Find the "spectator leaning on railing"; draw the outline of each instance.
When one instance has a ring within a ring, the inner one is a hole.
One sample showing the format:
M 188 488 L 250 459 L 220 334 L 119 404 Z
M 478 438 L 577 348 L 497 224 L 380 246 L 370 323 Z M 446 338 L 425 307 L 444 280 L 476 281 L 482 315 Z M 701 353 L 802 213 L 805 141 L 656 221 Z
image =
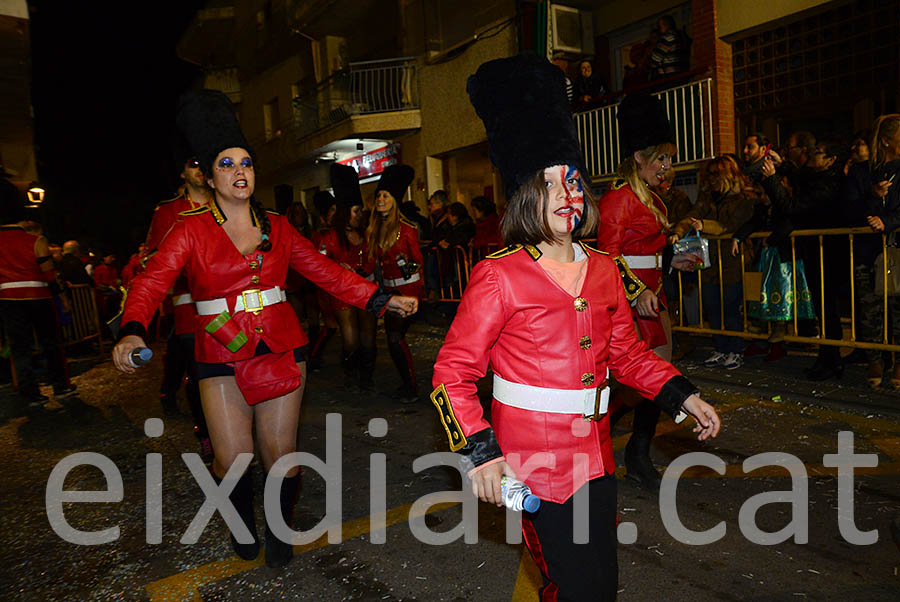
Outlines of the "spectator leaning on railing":
M 900 187 L 894 185 L 900 168 L 900 113 L 880 116 L 875 124 L 868 163 L 857 163 L 849 169 L 844 194 L 846 214 L 850 226 L 869 226 L 875 232 L 891 235 L 900 225 Z M 854 240 L 854 282 L 861 314 L 860 337 L 863 341 L 883 342 L 883 290 L 875 290 L 875 276 L 873 267 L 877 256 L 883 251 L 880 237 L 858 235 Z M 868 349 L 869 367 L 867 377 L 870 387 L 880 388 L 883 377 L 883 366 L 880 351 Z M 889 339 L 900 340 L 900 296 L 890 296 L 889 301 Z M 895 362 L 891 382 L 895 389 L 900 387 L 900 362 Z

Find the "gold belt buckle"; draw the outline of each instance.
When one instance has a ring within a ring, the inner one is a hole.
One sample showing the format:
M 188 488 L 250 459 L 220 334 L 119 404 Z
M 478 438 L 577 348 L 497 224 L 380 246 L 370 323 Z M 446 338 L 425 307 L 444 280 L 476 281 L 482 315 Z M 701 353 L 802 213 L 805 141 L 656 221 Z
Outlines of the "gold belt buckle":
M 244 311 L 255 314 L 257 314 L 262 311 L 264 307 L 264 303 L 261 289 L 249 289 L 241 292 L 242 300 L 243 298 Z M 249 301 L 251 299 L 255 299 L 257 306 L 251 307 Z
M 603 390 L 607 388 L 608 384 L 608 379 L 604 379 L 598 386 L 596 389 L 595 401 L 593 414 L 583 416 L 584 420 L 589 422 L 601 420 L 605 414 L 600 414 L 600 406 Z

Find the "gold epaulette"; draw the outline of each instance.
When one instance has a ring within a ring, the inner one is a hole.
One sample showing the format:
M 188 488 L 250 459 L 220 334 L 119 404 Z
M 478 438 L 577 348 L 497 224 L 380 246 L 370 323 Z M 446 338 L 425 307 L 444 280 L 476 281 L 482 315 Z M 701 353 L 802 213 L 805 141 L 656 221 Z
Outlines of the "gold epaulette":
M 510 255 L 524 248 L 527 253 L 531 256 L 534 261 L 536 261 L 542 256 L 542 252 L 537 247 L 530 245 L 515 244 L 507 247 L 496 252 L 486 256 L 486 259 L 499 259 Z
M 586 251 L 590 251 L 596 253 L 605 255 L 609 255 L 609 253 L 595 248 L 582 241 L 578 241 L 579 245 Z
M 616 179 L 611 185 L 610 190 L 617 190 L 627 185 L 627 181 L 623 179 Z
M 278 216 L 282 214 L 277 211 L 278 210 L 270 209 L 266 209 L 266 213 Z
M 209 205 L 205 205 L 203 206 L 181 212 L 180 211 L 179 216 L 189 216 L 200 215 L 207 212 L 211 210 Z
M 407 225 L 416 229 L 418 229 L 418 224 L 412 222 L 406 218 L 402 215 L 399 216 L 399 221 Z
M 622 280 L 626 297 L 629 302 L 633 302 L 647 287 L 632 271 L 625 260 L 623 256 L 618 256 L 613 259 L 619 270 L 620 276 Z
M 183 195 L 179 195 L 169 199 L 161 201 L 157 204 L 157 207 L 164 205 L 169 204 L 181 198 L 182 198 Z
M 441 383 L 430 395 L 430 399 L 438 411 L 442 425 L 447 433 L 451 451 L 456 452 L 467 444 L 467 440 L 454 414 L 445 386 Z

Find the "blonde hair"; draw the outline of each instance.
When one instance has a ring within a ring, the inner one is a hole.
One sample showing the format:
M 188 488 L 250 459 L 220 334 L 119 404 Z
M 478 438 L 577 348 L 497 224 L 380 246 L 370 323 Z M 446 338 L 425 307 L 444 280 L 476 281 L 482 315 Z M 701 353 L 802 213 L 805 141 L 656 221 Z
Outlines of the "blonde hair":
M 893 137 L 900 128 L 900 114 L 886 114 L 878 117 L 874 125 L 872 138 L 870 146 L 870 165 L 874 168 L 879 166 L 885 162 L 884 151 L 880 143 L 882 139 Z
M 617 175 L 626 181 L 640 201 L 653 213 L 659 223 L 667 228 L 669 224 L 665 215 L 657 207 L 653 200 L 653 195 L 648 184 L 639 176 L 640 165 L 632 155 L 625 158 L 620 164 L 617 170 Z M 667 154 L 674 155 L 676 148 L 674 144 L 668 143 L 663 143 L 637 151 L 645 163 L 649 163 L 657 159 L 660 155 Z
M 400 215 L 399 206 L 397 200 L 391 195 L 393 202 L 391 209 L 386 217 L 377 211 L 373 210 L 373 214 L 365 231 L 365 237 L 368 248 L 369 259 L 374 260 L 376 256 L 376 247 L 385 251 L 391 247 L 396 241 L 398 237 L 400 229 Z

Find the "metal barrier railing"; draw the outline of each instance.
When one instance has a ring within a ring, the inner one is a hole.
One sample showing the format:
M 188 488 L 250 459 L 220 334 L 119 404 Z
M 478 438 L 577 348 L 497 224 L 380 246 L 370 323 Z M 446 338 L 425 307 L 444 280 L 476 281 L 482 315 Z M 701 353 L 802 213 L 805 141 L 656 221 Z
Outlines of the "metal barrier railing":
M 791 289 L 794 294 L 797 290 L 797 238 L 816 237 L 818 244 L 817 263 L 818 277 L 818 303 L 816 319 L 819 329 L 819 336 L 802 336 L 798 334 L 798 306 L 796 295 L 792 304 L 792 323 L 795 334 L 785 334 L 784 341 L 890 351 L 900 351 L 900 341 L 891 344 L 888 326 L 888 274 L 887 261 L 883 262 L 882 318 L 883 324 L 882 343 L 857 340 L 854 244 L 854 235 L 881 236 L 882 253 L 886 255 L 887 236 L 873 232 L 869 227 L 813 230 L 796 230 L 791 233 L 791 250 L 792 278 Z M 847 236 L 849 263 L 850 339 L 826 338 L 825 326 L 826 294 L 838 294 L 839 291 L 826 291 L 826 287 L 836 287 L 836 274 L 826 277 L 825 266 L 824 239 L 828 236 Z M 678 323 L 673 326 L 673 330 L 699 334 L 735 336 L 746 339 L 768 339 L 769 333 L 751 332 L 749 328 L 748 301 L 745 294 L 742 303 L 743 331 L 737 331 L 704 327 L 703 294 L 703 273 L 709 270 L 701 270 L 697 273 L 698 311 L 701 326 L 684 325 L 685 316 L 683 272 L 678 271 Z M 708 268 L 718 270 L 719 283 L 723 283 L 722 242 L 731 240 L 731 234 L 707 236 L 711 244 L 716 244 L 717 265 Z M 720 324 L 725 325 L 724 287 L 717 284 L 711 284 L 719 289 Z M 746 274 L 744 249 L 742 244 L 740 251 L 741 282 Z M 758 232 L 751 235 L 751 239 L 767 238 L 771 232 Z M 725 252 L 731 253 L 729 247 Z
M 818 247 L 817 261 L 819 301 L 816 318 L 819 328 L 819 336 L 801 336 L 797 334 L 799 320 L 796 301 L 792 305 L 794 334 L 785 334 L 784 341 L 835 346 L 892 351 L 900 351 L 900 340 L 891 344 L 888 323 L 888 261 L 882 262 L 883 288 L 880 292 L 881 296 L 883 330 L 881 343 L 857 340 L 854 240 L 855 236 L 881 236 L 882 253 L 886 256 L 887 240 L 886 235 L 873 233 L 869 227 L 813 230 L 796 230 L 791 233 L 792 292 L 797 290 L 797 238 L 816 236 Z M 719 283 L 723 282 L 724 268 L 722 261 L 723 251 L 730 254 L 731 235 L 705 236 L 716 249 L 717 263 L 708 269 L 696 272 L 700 326 L 685 325 L 684 273 L 677 270 L 678 300 L 670 300 L 670 306 L 677 302 L 678 320 L 672 330 L 697 334 L 734 336 L 746 339 L 766 339 L 769 333 L 751 332 L 746 297 L 742 302 L 742 331 L 724 330 L 725 318 L 724 288 L 715 282 L 706 284 L 718 288 L 720 323 L 724 328 L 714 329 L 704 325 L 703 290 L 704 273 L 715 269 Z M 825 237 L 847 236 L 849 263 L 850 339 L 830 339 L 825 337 L 826 295 L 836 295 L 839 291 L 830 289 L 840 287 L 836 275 L 830 272 L 826 278 L 825 254 L 823 250 Z M 488 253 L 479 253 L 470 248 L 455 246 L 453 250 L 455 258 L 454 269 L 449 271 L 452 282 L 445 282 L 440 269 L 441 301 L 460 301 L 472 267 Z M 742 283 L 747 272 L 744 248 L 742 244 L 739 257 Z M 767 238 L 771 232 L 757 232 L 749 236 L 752 240 Z M 593 244 L 593 239 L 585 239 L 586 243 Z M 723 241 L 730 243 L 723 249 Z
M 665 105 L 669 121 L 673 124 L 677 149 L 675 165 L 710 159 L 714 157 L 713 137 L 712 100 L 712 79 L 708 78 L 662 91 L 655 94 Z M 618 103 L 592 109 L 575 114 L 576 129 L 585 155 L 585 164 L 592 178 L 608 177 L 614 174 L 621 160 L 617 117 Z

